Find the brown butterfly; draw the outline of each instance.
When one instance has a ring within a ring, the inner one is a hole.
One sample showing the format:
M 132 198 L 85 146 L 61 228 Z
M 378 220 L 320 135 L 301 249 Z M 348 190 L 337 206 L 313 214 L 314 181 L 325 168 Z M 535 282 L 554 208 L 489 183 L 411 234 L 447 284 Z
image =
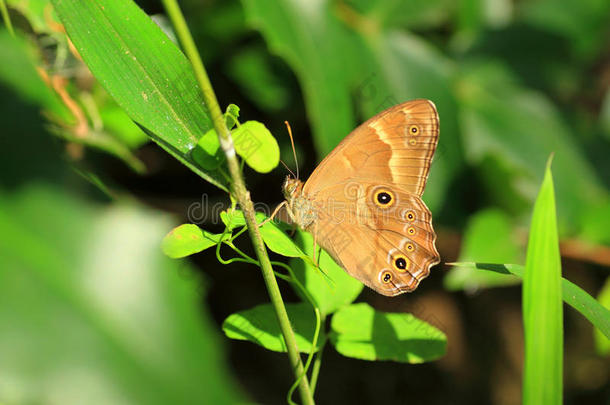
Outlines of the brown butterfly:
M 431 223 L 431 213 L 421 198 L 427 180 L 432 158 L 436 148 L 439 134 L 439 118 L 435 106 L 431 101 L 422 99 L 405 102 L 383 111 L 356 128 L 324 159 L 305 183 L 288 176 L 283 187 L 288 215 L 302 229 L 311 233 L 322 248 L 351 275 L 381 294 L 391 296 L 413 291 L 430 272 L 430 267 L 441 262 L 435 244 L 436 236 Z

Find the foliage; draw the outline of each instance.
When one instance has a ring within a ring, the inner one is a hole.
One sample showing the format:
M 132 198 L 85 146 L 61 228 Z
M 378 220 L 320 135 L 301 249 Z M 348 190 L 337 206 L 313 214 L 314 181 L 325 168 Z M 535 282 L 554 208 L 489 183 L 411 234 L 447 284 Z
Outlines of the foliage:
M 361 121 L 396 103 L 419 97 L 435 101 L 441 118 L 440 141 L 424 198 L 434 214 L 436 228 L 458 230 L 462 236 L 457 263 L 443 279 L 446 290 L 471 292 L 523 283 L 524 364 L 523 403 L 562 403 L 564 301 L 590 321 L 598 352 L 607 356 L 610 336 L 609 283 L 591 295 L 562 276 L 560 256 L 565 242 L 581 247 L 578 258 L 591 259 L 594 248 L 606 252 L 610 243 L 610 203 L 609 192 L 610 89 L 603 82 L 610 13 L 608 1 L 544 0 L 525 2 L 365 0 L 200 2 L 184 0 L 182 4 L 207 67 L 214 66 L 220 99 L 228 104 L 223 118 L 234 139 L 235 150 L 252 185 L 260 178 L 272 179 L 280 157 L 289 155 L 287 137 L 277 136 L 286 117 L 297 123 L 296 156 L 306 156 L 308 141 L 302 135 L 311 128 L 314 151 L 321 159 Z M 179 277 L 191 271 L 189 265 L 160 257 L 157 244 L 170 258 L 182 258 L 215 248 L 218 263 L 262 264 L 240 245 L 247 235 L 246 220 L 230 193 L 232 207 L 220 213 L 221 230 L 188 223 L 176 227 L 160 241 L 171 223 L 159 213 L 120 196 L 88 151 L 104 152 L 124 162 L 136 174 L 146 173 L 145 155 L 138 152 L 150 139 L 223 194 L 232 190 L 225 155 L 190 63 L 175 42 L 170 24 L 158 15 L 152 19 L 132 1 L 7 0 L 19 37 L 0 32 L 0 66 L 0 85 L 9 94 L 0 98 L 6 115 L 0 193 L 1 254 L 0 313 L 0 403 L 78 402 L 79 397 L 97 391 L 97 402 L 232 403 L 242 399 L 225 369 L 208 317 L 197 314 L 193 282 Z M 447 353 L 447 336 L 435 325 L 406 312 L 388 312 L 358 300 L 364 287 L 314 245 L 311 235 L 268 221 L 259 227 L 267 249 L 282 258 L 272 263 L 276 276 L 292 287 L 299 301 L 286 305 L 314 391 L 326 343 L 344 356 L 369 361 L 388 360 L 405 364 L 435 361 Z M 271 351 L 286 352 L 286 342 L 270 304 L 263 304 L 229 314 L 221 326 L 227 338 L 250 341 Z M 56 159 L 62 152 L 69 158 L 69 167 Z M 554 153 L 553 174 L 545 162 Z M 260 212 L 255 218 L 260 224 L 268 218 Z

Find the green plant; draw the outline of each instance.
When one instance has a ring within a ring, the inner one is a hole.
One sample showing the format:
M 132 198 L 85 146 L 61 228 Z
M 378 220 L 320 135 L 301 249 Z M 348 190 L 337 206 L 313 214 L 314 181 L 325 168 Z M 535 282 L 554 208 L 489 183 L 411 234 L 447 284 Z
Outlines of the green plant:
M 476 167 L 491 206 L 469 218 L 460 211 L 454 216 L 469 223 L 458 266 L 444 279 L 448 288 L 473 290 L 519 283 L 522 278 L 526 351 L 523 403 L 560 403 L 562 399 L 562 300 L 578 310 L 597 328 L 601 352 L 610 334 L 610 312 L 579 287 L 560 277 L 559 246 L 561 236 L 579 237 L 594 244 L 607 243 L 608 194 L 595 170 L 570 134 L 570 127 L 559 116 L 558 110 L 541 92 L 519 81 L 509 67 L 479 50 L 486 48 L 480 32 L 492 21 L 476 7 L 458 14 L 455 36 L 449 45 L 424 41 L 412 32 L 447 20 L 442 0 L 419 5 L 410 13 L 398 13 L 401 2 L 334 1 L 313 3 L 305 14 L 300 2 L 281 0 L 275 5 L 243 0 L 244 18 L 261 32 L 272 50 L 286 60 L 303 89 L 318 153 L 324 155 L 357 123 L 353 103 L 364 117 L 405 98 L 428 97 L 438 103 L 443 129 L 442 141 L 426 198 L 436 215 L 449 195 L 449 186 L 466 167 Z M 255 213 L 243 176 L 245 164 L 258 173 L 267 173 L 277 166 L 281 147 L 267 128 L 258 121 L 239 122 L 240 108 L 230 103 L 223 114 L 176 1 L 165 0 L 165 6 L 187 58 L 131 0 L 94 2 L 51 0 L 79 54 L 115 101 L 103 97 L 99 87 L 80 93 L 76 103 L 55 98 L 72 94 L 67 84 L 45 87 L 25 56 L 7 35 L 0 36 L 1 48 L 16 63 L 0 68 L 2 80 L 27 73 L 28 80 L 15 80 L 15 86 L 35 104 L 45 110 L 54 134 L 65 141 L 109 152 L 141 173 L 144 166 L 133 151 L 145 142 L 144 134 L 206 181 L 224 192 L 232 207 L 219 215 L 225 229 L 217 234 L 189 223 L 177 227 L 163 239 L 163 252 L 176 259 L 214 248 L 219 264 L 245 262 L 261 269 L 272 302 L 236 312 L 225 319 L 222 331 L 232 339 L 250 341 L 270 350 L 288 353 L 294 376 L 287 401 L 298 386 L 302 403 L 313 403 L 324 348 L 332 345 L 341 355 L 358 359 L 419 363 L 438 359 L 446 352 L 447 338 L 429 319 L 418 319 L 410 314 L 382 312 L 365 303 L 354 303 L 363 288 L 322 252 L 315 264 L 311 236 L 299 231 L 292 240 L 285 227 L 269 222 L 259 226 L 267 217 Z M 283 93 L 282 82 L 268 72 L 268 60 L 255 51 L 235 55 L 231 71 L 269 109 L 279 108 Z M 42 9 L 9 1 L 9 5 L 22 9 L 38 33 L 44 32 L 58 42 L 57 67 L 70 51 L 70 45 L 61 32 L 47 30 Z M 515 218 L 527 217 L 533 198 L 532 186 L 543 180 L 531 221 L 525 267 L 511 264 L 523 260 Z M 602 46 L 582 35 L 584 25 L 574 20 L 571 50 L 586 61 Z M 549 1 L 523 8 L 528 21 L 562 30 L 544 18 Z M 284 304 L 275 277 L 287 282 L 300 298 L 300 302 Z M 558 188 L 555 193 L 549 164 L 543 177 L 542 163 L 551 150 L 557 151 L 554 169 Z M 174 391 L 168 383 L 165 402 L 189 397 L 188 385 Z M 24 241 L 32 239 L 7 217 L 3 223 Z M 248 79 L 248 69 L 263 70 L 264 85 Z M 91 182 L 112 194 L 94 174 L 80 171 Z M 255 255 L 241 247 L 247 231 Z M 266 249 L 289 261 L 270 261 Z M 602 30 L 602 23 L 589 25 L 590 31 Z M 28 83 L 35 83 L 41 90 L 29 91 Z M 0 0 L 4 21 L 11 22 Z M 65 294 L 80 306 L 80 298 Z M 69 287 L 58 285 L 57 291 L 69 291 Z

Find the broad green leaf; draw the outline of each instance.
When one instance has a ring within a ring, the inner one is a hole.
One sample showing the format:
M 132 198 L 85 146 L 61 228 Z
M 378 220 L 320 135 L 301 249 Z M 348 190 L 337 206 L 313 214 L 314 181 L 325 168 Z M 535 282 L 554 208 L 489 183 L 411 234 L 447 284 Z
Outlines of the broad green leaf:
M 446 338 L 445 334 L 433 326 L 407 313 L 389 313 L 377 311 L 365 303 L 357 303 L 340 309 L 333 315 L 331 325 L 332 331 L 331 340 L 338 352 L 345 356 L 366 360 L 389 360 L 406 363 L 421 363 L 438 359 L 446 353 Z
M 243 0 L 243 5 L 247 21 L 252 26 L 261 31 L 271 51 L 283 57 L 294 71 L 303 89 L 309 120 L 313 128 L 314 139 L 319 156 L 324 156 L 346 136 L 354 127 L 355 122 L 349 89 L 349 85 L 361 60 L 348 37 L 351 33 L 334 17 L 333 6 L 330 2 L 306 2 L 294 0 L 282 0 L 273 3 L 255 0 Z
M 273 306 L 269 304 L 262 304 L 251 309 L 231 314 L 223 323 L 223 330 L 227 336 L 232 339 L 251 341 L 269 350 L 280 352 L 286 352 L 285 344 Z M 295 333 L 297 345 L 300 352 L 307 353 L 311 351 L 315 327 L 315 316 L 312 307 L 304 302 L 296 304 L 287 304 L 286 308 Z M 323 341 L 323 336 L 319 336 L 319 342 Z
M 521 3 L 520 16 L 523 21 L 538 28 L 562 35 L 572 43 L 575 56 L 588 60 L 593 57 L 602 49 L 607 49 L 607 38 L 608 16 L 610 12 L 610 3 L 602 0 L 538 0 L 540 1 L 525 2 Z
M 583 213 L 582 228 L 580 232 L 579 239 L 599 244 L 610 245 L 610 200 L 593 201 L 589 207 L 588 205 L 586 212 Z
M 287 86 L 278 75 L 271 62 L 271 58 L 265 49 L 260 46 L 253 46 L 241 51 L 231 58 L 228 67 L 228 73 L 235 82 L 243 89 L 243 93 L 264 110 L 277 111 L 287 106 L 292 96 Z M 251 79 L 256 77 L 256 81 Z
M 463 69 L 459 85 L 459 94 L 462 111 L 460 116 L 466 147 L 466 156 L 472 164 L 479 164 L 490 155 L 512 169 L 513 176 L 505 186 L 516 190 L 530 201 L 534 201 L 547 156 L 555 152 L 554 165 L 558 209 L 562 212 L 560 227 L 561 232 L 578 227 L 591 202 L 608 200 L 608 193 L 603 188 L 589 161 L 574 141 L 556 108 L 541 94 L 517 85 L 516 80 L 493 63 L 471 64 Z
M 194 224 L 182 224 L 171 231 L 163 238 L 161 246 L 164 253 L 171 258 L 182 258 L 202 251 L 219 243 L 223 234 L 213 234 L 200 228 L 200 227 Z M 230 234 L 225 234 L 225 238 L 229 238 Z
M 225 161 L 225 153 L 221 150 L 217 132 L 213 129 L 209 129 L 199 140 L 196 146 L 191 152 L 191 156 L 194 162 L 202 168 L 206 170 L 215 170 Z
M 520 250 L 513 232 L 510 219 L 504 212 L 496 209 L 481 210 L 470 218 L 463 237 L 463 241 L 459 257 L 459 262 L 491 262 L 496 261 L 504 263 L 511 263 L 520 261 Z M 482 288 L 507 285 L 511 285 L 520 282 L 519 278 L 491 272 L 480 272 L 473 266 L 461 266 L 452 268 L 444 279 L 444 286 L 450 290 L 464 289 L 469 291 L 473 291 Z
M 237 209 L 228 209 L 228 210 L 221 212 L 220 216 L 222 221 L 228 229 L 230 231 L 238 227 L 246 226 L 246 222 L 242 211 Z M 256 220 L 258 224 L 262 223 L 267 217 L 264 213 L 260 212 L 256 212 Z
M 597 352 L 601 355 L 610 355 L 610 337 L 603 334 L 597 327 L 594 331 L 594 335 L 596 346 Z M 601 305 L 610 310 L 610 276 L 606 281 L 601 291 L 598 296 L 598 301 Z
M 106 102 L 100 113 L 105 130 L 112 134 L 132 149 L 136 149 L 149 141 L 148 137 L 126 114 L 122 109 L 113 102 L 112 103 Z
M 587 319 L 607 337 L 610 338 L 610 310 L 603 306 L 590 295 L 579 287 L 566 279 L 562 279 L 562 297 L 564 302 L 572 307 L 583 315 Z M 476 263 L 450 263 L 456 266 L 473 266 L 481 270 L 492 271 L 503 274 L 511 274 L 523 278 L 525 271 L 524 267 L 520 265 L 512 264 Z
M 445 22 L 454 11 L 456 3 L 446 0 L 350 0 L 347 4 L 357 13 L 362 15 L 373 22 L 385 27 L 389 27 L 430 28 L 435 27 Z
M 51 0 L 70 38 L 94 75 L 127 113 L 154 141 L 200 176 L 222 189 L 226 189 L 224 180 L 217 172 L 200 170 L 194 163 L 190 154 L 200 137 L 212 127 L 207 108 L 204 103 L 189 63 L 186 58 L 175 45 L 147 15 L 130 0 L 99 1 L 61 0 Z
M 305 253 L 288 237 L 282 229 L 272 221 L 268 221 L 259 228 L 262 237 L 265 243 L 270 250 L 281 255 L 289 257 L 306 257 Z M 243 212 L 239 210 L 230 210 L 221 213 L 221 219 L 226 226 L 231 230 L 246 224 Z M 268 218 L 264 213 L 256 212 L 256 219 L 258 224 L 262 223 Z
M 297 257 L 304 258 L 306 255 L 289 236 L 272 221 L 269 221 L 259 228 L 264 241 L 268 248 L 272 251 L 287 257 Z
M 541 188 L 535 204 L 530 229 L 522 293 L 523 297 L 523 314 L 525 338 L 525 360 L 523 382 L 523 401 L 524 405 L 545 404 L 561 404 L 563 391 L 563 309 L 561 285 L 561 268 L 553 183 L 549 160 Z
M 0 311 L 0 403 L 41 403 L 82 404 L 85 397 L 90 404 L 190 404 L 195 403 L 234 404 L 240 400 L 239 389 L 229 376 L 217 333 L 208 315 L 202 312 L 194 269 L 164 257 L 159 248 L 159 242 L 169 225 L 167 216 L 132 204 L 98 205 L 48 185 L 24 185 L 14 194 L 3 192 L 0 196 Z
M 237 154 L 241 156 L 250 167 L 260 173 L 267 173 L 274 169 L 279 163 L 279 147 L 276 140 L 264 124 L 256 121 L 247 121 L 231 131 L 232 136 Z
M 320 311 L 323 315 L 328 315 L 334 312 L 343 306 L 351 304 L 357 297 L 363 289 L 363 284 L 359 281 L 349 275 L 322 249 L 318 247 L 319 257 L 315 258 L 320 268 L 314 267 L 309 261 L 297 260 L 290 261 L 296 276 L 309 292 Z M 309 233 L 301 231 L 297 233 L 297 240 L 299 245 L 308 257 L 313 257 L 313 250 L 314 246 L 313 237 Z M 297 288 L 296 292 L 301 293 Z

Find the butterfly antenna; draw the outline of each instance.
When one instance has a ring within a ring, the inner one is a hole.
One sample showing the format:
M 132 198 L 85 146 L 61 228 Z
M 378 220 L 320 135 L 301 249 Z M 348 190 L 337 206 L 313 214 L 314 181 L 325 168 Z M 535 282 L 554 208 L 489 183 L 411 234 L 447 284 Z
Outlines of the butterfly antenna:
M 294 159 L 296 167 L 296 179 L 299 179 L 299 167 L 297 159 L 295 146 L 293 137 L 290 125 L 288 121 L 284 121 L 287 128 L 289 135 L 292 147 Z
M 295 175 L 293 171 L 287 166 L 285 162 L 283 162 L 280 158 L 280 161 L 285 168 L 291 173 L 292 177 L 295 177 Z

